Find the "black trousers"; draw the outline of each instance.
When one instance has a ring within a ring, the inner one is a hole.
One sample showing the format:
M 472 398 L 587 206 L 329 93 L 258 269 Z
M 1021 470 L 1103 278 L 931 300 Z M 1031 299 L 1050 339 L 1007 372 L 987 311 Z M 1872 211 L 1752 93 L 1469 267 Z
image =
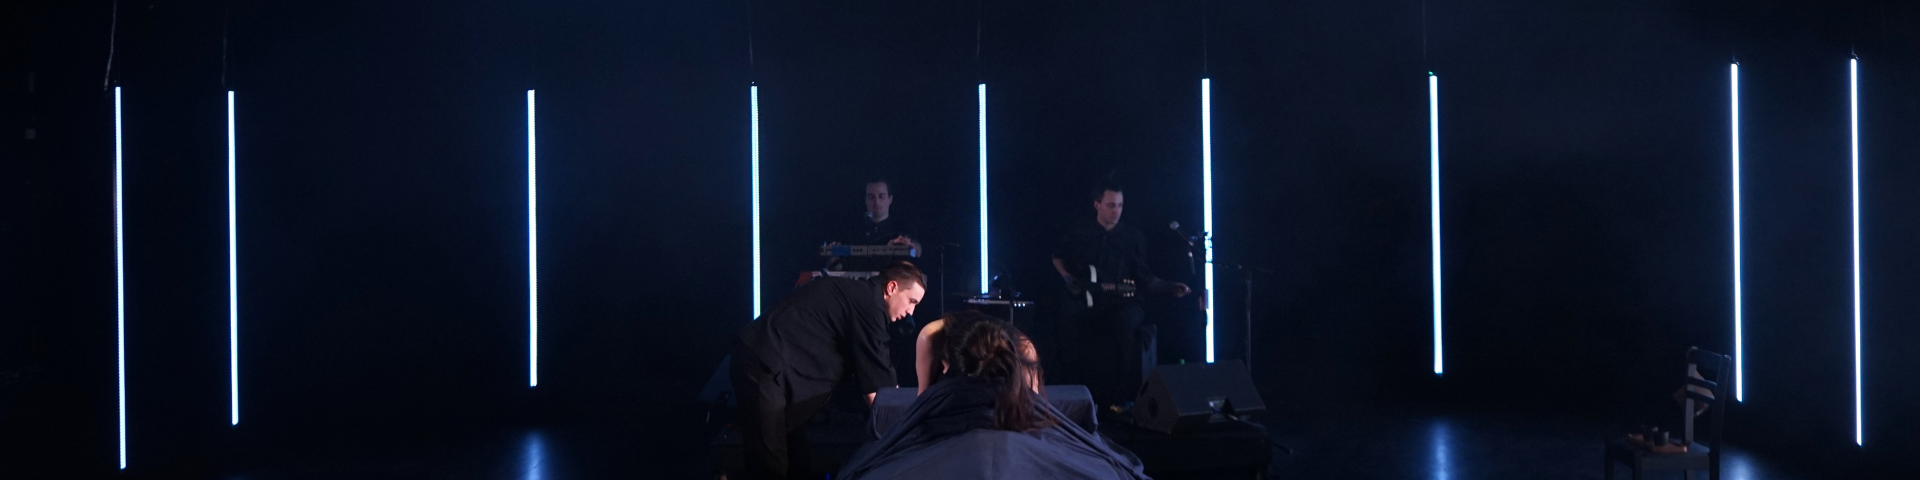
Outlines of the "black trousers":
M 1066 380 L 1086 384 L 1096 403 L 1102 405 L 1117 405 L 1132 401 L 1144 375 L 1142 353 L 1144 342 L 1139 338 L 1145 317 L 1144 311 L 1138 303 L 1126 300 L 1099 300 L 1090 308 L 1081 303 L 1065 308 L 1057 328 L 1061 342 L 1067 351 L 1059 357 L 1068 371 Z
M 762 365 L 751 356 L 736 352 L 730 365 L 730 374 L 741 418 L 740 427 L 745 465 L 744 478 L 754 480 L 782 480 L 790 478 L 809 478 L 813 476 L 810 463 L 811 455 L 804 428 L 811 418 L 827 404 L 828 395 L 823 393 L 805 398 L 796 398 L 786 377 Z

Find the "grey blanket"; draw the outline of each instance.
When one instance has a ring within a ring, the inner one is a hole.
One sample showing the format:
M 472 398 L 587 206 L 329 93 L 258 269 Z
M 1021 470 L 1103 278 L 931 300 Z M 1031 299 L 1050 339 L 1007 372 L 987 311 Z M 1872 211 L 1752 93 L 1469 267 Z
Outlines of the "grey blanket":
M 1034 432 L 1018 432 L 994 429 L 992 415 L 995 394 L 993 382 L 964 377 L 945 379 L 929 387 L 909 409 L 903 420 L 880 438 L 862 447 L 836 478 L 850 480 L 909 479 L 913 480 L 1058 479 L 1147 479 L 1137 458 L 1093 433 L 1085 431 L 1044 401 L 1037 406 L 1056 419 L 1054 426 Z

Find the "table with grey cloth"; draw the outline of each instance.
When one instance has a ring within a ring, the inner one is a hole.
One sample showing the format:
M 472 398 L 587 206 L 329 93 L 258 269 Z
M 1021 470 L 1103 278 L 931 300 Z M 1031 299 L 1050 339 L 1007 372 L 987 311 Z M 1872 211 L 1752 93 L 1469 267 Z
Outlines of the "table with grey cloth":
M 1049 385 L 1044 387 L 1046 400 L 1070 420 L 1089 432 L 1098 431 L 1094 404 L 1088 389 L 1081 385 Z M 879 389 L 873 404 L 870 420 L 872 432 L 876 438 L 882 436 L 895 425 L 908 410 L 916 398 L 917 387 L 891 387 Z

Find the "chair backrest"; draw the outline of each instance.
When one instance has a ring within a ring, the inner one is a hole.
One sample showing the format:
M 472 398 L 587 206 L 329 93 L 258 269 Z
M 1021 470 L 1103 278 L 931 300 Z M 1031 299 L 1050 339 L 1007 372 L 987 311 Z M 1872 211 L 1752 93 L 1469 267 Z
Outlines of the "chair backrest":
M 1711 428 L 1705 442 L 1717 456 L 1721 449 L 1727 399 L 1730 394 L 1728 386 L 1733 361 L 1728 356 L 1694 347 L 1687 352 L 1689 368 L 1684 377 L 1685 386 L 1702 388 L 1711 394 L 1704 394 L 1692 388 L 1683 388 L 1685 414 L 1684 412 L 1685 438 L 1689 444 L 1696 443 L 1695 427 L 1696 403 L 1703 403 L 1709 406 L 1707 413 L 1711 418 Z M 1697 372 L 1700 378 L 1693 376 Z

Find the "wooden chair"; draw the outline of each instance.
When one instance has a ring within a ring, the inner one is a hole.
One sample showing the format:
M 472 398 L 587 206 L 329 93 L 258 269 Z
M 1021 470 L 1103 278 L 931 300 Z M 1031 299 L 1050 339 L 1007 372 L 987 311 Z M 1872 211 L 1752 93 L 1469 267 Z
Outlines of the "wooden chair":
M 1633 443 L 1623 436 L 1612 438 L 1606 443 L 1604 479 L 1612 480 L 1615 462 L 1627 465 L 1634 480 L 1641 480 L 1645 471 L 1680 470 L 1686 479 L 1693 480 L 1695 471 L 1706 470 L 1711 480 L 1720 480 L 1722 441 L 1727 399 L 1730 395 L 1727 386 L 1733 361 L 1728 356 L 1696 348 L 1687 351 L 1689 368 L 1682 387 L 1684 414 L 1684 440 L 1688 446 L 1687 452 L 1659 453 Z M 1710 406 L 1705 413 L 1710 419 L 1710 428 L 1700 441 L 1696 435 L 1696 418 L 1702 415 L 1696 410 L 1699 403 Z M 1712 395 L 1703 394 L 1688 386 L 1708 390 Z

